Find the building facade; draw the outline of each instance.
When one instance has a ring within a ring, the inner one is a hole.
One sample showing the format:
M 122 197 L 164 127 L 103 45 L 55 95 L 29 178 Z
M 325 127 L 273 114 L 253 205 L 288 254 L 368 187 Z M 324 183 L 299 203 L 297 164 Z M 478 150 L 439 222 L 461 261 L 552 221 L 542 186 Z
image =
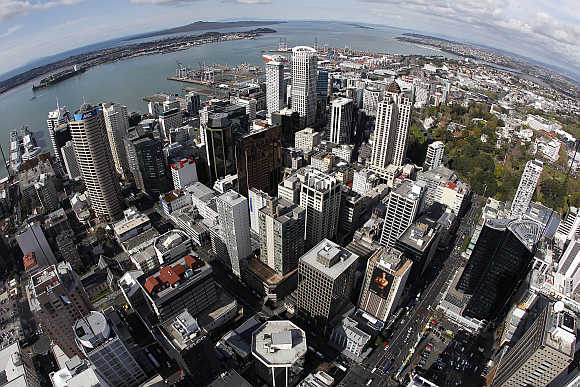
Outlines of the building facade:
M 354 131 L 354 104 L 352 99 L 346 98 L 337 98 L 332 101 L 331 106 L 330 140 L 332 143 L 339 144 L 349 144 Z
M 277 61 L 270 61 L 265 64 L 266 74 L 266 94 L 267 116 L 270 120 L 272 113 L 280 111 L 285 105 L 285 92 L 286 90 L 284 78 L 284 63 Z
M 247 199 L 243 196 L 232 190 L 230 190 L 218 197 L 217 204 L 217 208 L 219 215 L 219 222 L 224 233 L 224 237 L 230 259 L 232 270 L 238 277 L 242 277 L 242 271 L 244 267 L 244 262 L 252 252 L 251 250 L 249 232 L 250 225 Z
M 389 193 L 386 212 L 384 220 L 382 233 L 380 241 L 381 245 L 390 247 L 394 247 L 397 240 L 415 219 L 417 215 L 421 212 L 423 205 L 424 185 L 406 179 L 399 187 Z
M 124 177 L 128 171 L 128 166 L 124 141 L 124 138 L 128 135 L 129 125 L 127 107 L 116 103 L 108 103 L 102 104 L 102 108 L 109 142 L 113 158 L 113 160 L 117 173 Z
M 510 216 L 513 218 L 519 218 L 525 213 L 531 201 L 537 186 L 540 177 L 543 170 L 543 162 L 536 159 L 527 162 L 514 198 L 512 204 Z
M 292 109 L 299 113 L 301 121 L 301 127 L 311 126 L 316 120 L 317 97 L 316 91 L 317 71 L 317 53 L 313 48 L 305 46 L 297 46 L 292 49 L 292 87 L 291 91 L 292 99 Z

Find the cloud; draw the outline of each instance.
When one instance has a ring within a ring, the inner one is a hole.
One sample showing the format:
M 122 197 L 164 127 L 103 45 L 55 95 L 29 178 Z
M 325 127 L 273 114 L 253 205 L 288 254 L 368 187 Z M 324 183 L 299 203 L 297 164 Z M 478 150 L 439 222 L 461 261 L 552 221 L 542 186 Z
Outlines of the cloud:
M 31 12 L 38 11 L 61 6 L 78 4 L 86 0 L 62 0 L 40 1 L 18 0 L 0 0 L 0 22 L 1 22 L 13 17 L 26 15 Z
M 174 6 L 185 5 L 191 3 L 198 2 L 204 0 L 130 0 L 131 3 L 136 4 L 162 5 L 170 5 Z M 237 3 L 242 4 L 269 4 L 273 1 L 269 0 L 228 0 L 227 2 Z
M 462 25 L 465 31 L 470 31 L 470 26 L 485 30 L 489 34 L 501 38 L 498 43 L 511 43 L 517 47 L 517 41 L 532 49 L 543 49 L 547 56 L 555 57 L 560 53 L 580 66 L 580 23 L 573 19 L 569 22 L 563 22 L 564 17 L 570 20 L 566 15 L 577 14 L 580 9 L 580 5 L 571 5 L 551 6 L 548 13 L 547 8 L 539 1 L 530 1 L 527 6 L 523 8 L 516 0 L 457 0 L 453 1 L 443 0 L 361 0 L 366 2 L 404 9 L 410 12 L 430 17 L 434 17 Z M 549 14 L 555 12 L 564 15 L 559 18 Z M 465 40 L 476 40 L 477 36 L 465 38 Z
M 22 25 L 15 25 L 17 26 L 10 27 L 6 32 L 2 33 L 0 33 L 0 39 L 5 38 L 13 34 L 22 28 Z

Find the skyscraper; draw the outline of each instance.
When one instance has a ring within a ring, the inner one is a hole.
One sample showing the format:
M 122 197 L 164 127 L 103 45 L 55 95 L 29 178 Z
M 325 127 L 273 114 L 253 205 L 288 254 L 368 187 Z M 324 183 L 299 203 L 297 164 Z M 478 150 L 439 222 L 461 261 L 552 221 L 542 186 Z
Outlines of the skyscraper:
M 116 170 L 119 174 L 125 178 L 125 174 L 128 172 L 128 168 L 124 139 L 128 135 L 129 125 L 127 107 L 116 103 L 104 103 L 102 106 L 104 119 L 110 146 Z
M 316 102 L 317 62 L 317 53 L 313 48 L 305 46 L 298 46 L 293 48 L 292 53 L 292 109 L 300 114 L 301 122 L 301 127 L 311 126 L 314 123 L 316 115 Z
M 424 172 L 438 167 L 443 165 L 443 158 L 445 146 L 441 141 L 436 141 L 428 145 L 427 149 L 426 158 L 424 164 Z
M 313 322 L 317 328 L 324 329 L 330 320 L 337 316 L 341 309 L 349 300 L 352 290 L 353 281 L 358 259 L 357 255 L 326 239 L 323 239 L 309 251 L 302 256 L 299 261 L 297 296 L 297 303 L 298 311 Z
M 61 153 L 64 166 L 68 175 L 69 175 L 69 179 L 74 180 L 82 176 L 81 175 L 74 148 L 74 144 L 72 140 L 67 142 L 64 146 L 61 147 Z
M 270 120 L 272 113 L 280 111 L 285 105 L 285 91 L 286 89 L 284 79 L 284 66 L 282 62 L 276 61 L 270 61 L 265 64 L 266 72 L 266 95 L 267 115 Z
M 511 386 L 515 385 L 536 386 L 546 386 L 570 364 L 574 358 L 576 338 L 576 328 L 575 317 L 572 312 L 565 309 L 563 303 L 557 302 L 548 305 L 538 316 L 532 325 L 509 351 L 500 359 L 497 371 L 493 380 L 492 386 Z
M 85 184 L 92 208 L 99 218 L 109 221 L 119 218 L 122 214 L 122 209 L 120 189 L 107 136 L 103 114 L 99 109 L 88 104 L 83 104 L 74 115 L 74 120 L 69 122 L 76 158 Z
M 517 190 L 513 200 L 510 215 L 513 218 L 519 218 L 525 213 L 531 201 L 543 169 L 543 161 L 535 159 L 527 162 Z
M 305 210 L 297 205 L 289 202 L 283 199 L 271 199 L 267 205 L 261 209 L 259 213 L 260 257 L 261 261 L 276 271 L 279 275 L 284 276 L 289 272 L 297 268 L 298 261 L 304 250 L 304 242 Z
M 195 161 L 191 158 L 183 158 L 183 159 L 175 161 L 170 164 L 171 174 L 172 174 L 173 186 L 176 189 L 181 189 L 197 181 L 198 181 L 197 169 Z
M 380 320 L 385 322 L 393 311 L 398 307 L 404 289 L 412 266 L 412 262 L 404 257 L 401 251 L 395 249 L 382 247 L 371 256 L 368 261 L 359 300 L 359 307 L 363 310 Z
M 199 115 L 199 111 L 201 107 L 200 95 L 192 91 L 185 95 L 185 99 L 187 104 L 187 112 L 188 112 L 190 116 L 195 116 Z
M 180 108 L 180 103 L 175 96 L 168 96 L 163 103 L 162 111 L 159 112 L 159 118 L 160 128 L 161 134 L 164 139 L 169 140 L 170 138 L 170 129 L 175 128 L 182 126 L 182 114 Z
M 75 342 L 75 335 L 73 328 L 75 321 L 88 313 L 91 307 L 88 297 L 79 279 L 69 263 L 63 261 L 57 265 L 48 266 L 30 277 L 30 302 L 31 310 L 42 324 L 43 329 L 68 357 L 78 356 L 84 357 L 83 353 Z
M 420 182 L 416 183 L 410 180 L 406 180 L 398 187 L 389 193 L 389 197 L 387 202 L 387 206 L 380 243 L 384 246 L 394 247 L 397 240 L 415 219 L 421 211 L 423 203 L 424 187 Z
M 56 128 L 72 120 L 72 116 L 66 109 L 66 107 L 62 107 L 57 104 L 56 109 L 48 113 L 47 126 L 49 133 L 49 135 L 55 156 L 61 165 L 63 161 L 61 155 L 60 148 L 57 143 L 55 133 Z
M 230 190 L 218 197 L 217 206 L 219 217 L 219 222 L 224 232 L 224 237 L 230 259 L 232 270 L 238 277 L 241 277 L 245 259 L 252 253 L 250 245 L 249 231 L 250 225 L 247 199 L 243 196 L 232 190 Z
M 41 227 L 39 222 L 33 222 L 25 225 L 16 233 L 15 238 L 21 250 L 24 255 L 34 252 L 39 267 L 42 267 L 58 263 L 53 251 Z
M 215 181 L 228 175 L 236 173 L 234 143 L 231 123 L 228 117 L 227 113 L 209 113 L 207 124 L 203 125 L 205 134 L 205 140 L 207 156 L 207 160 L 210 172 L 210 182 L 212 185 Z
M 136 185 L 141 191 L 145 192 L 153 197 L 157 197 L 162 193 L 168 192 L 170 188 L 169 179 L 169 173 L 165 166 L 165 160 L 163 152 L 163 142 L 159 139 L 154 138 L 152 134 L 149 133 L 141 136 L 125 139 L 125 143 L 127 154 L 129 168 L 134 177 Z
M 277 186 L 281 179 L 280 172 L 282 164 L 281 143 L 281 127 L 275 126 L 252 131 L 239 139 L 236 145 L 236 158 L 237 172 L 239 183 L 239 192 L 247 197 L 249 188 L 256 188 L 272 195 L 276 194 L 277 190 Z
M 385 99 L 378 104 L 371 160 L 371 165 L 380 171 L 384 171 L 390 163 L 396 166 L 402 166 L 407 147 L 409 132 L 411 109 L 411 99 L 403 93 L 397 83 L 393 81 L 388 88 Z
M 282 147 L 290 147 L 294 145 L 294 137 L 296 132 L 300 130 L 300 117 L 298 113 L 289 108 L 285 108 L 277 112 L 272 113 L 271 118 L 271 124 L 275 126 L 281 126 L 282 134 Z
M 337 98 L 332 101 L 331 108 L 330 141 L 336 144 L 341 144 L 350 143 L 353 132 L 354 120 L 354 107 L 353 100 L 346 98 Z
M 145 381 L 146 377 L 144 370 L 136 360 L 120 333 L 104 314 L 96 311 L 90 311 L 89 313 L 76 321 L 73 328 L 77 345 L 90 362 L 92 367 L 98 375 L 102 377 L 111 386 L 119 386 L 128 387 L 137 385 L 141 382 Z M 108 311 L 112 314 L 117 312 Z
M 339 181 L 333 177 L 310 167 L 306 167 L 298 171 L 298 176 L 302 181 L 300 195 L 300 206 L 306 210 L 306 217 L 305 238 L 307 242 L 307 247 L 313 246 L 325 238 L 330 239 L 335 237 L 338 227 L 338 223 L 340 212 L 341 190 Z

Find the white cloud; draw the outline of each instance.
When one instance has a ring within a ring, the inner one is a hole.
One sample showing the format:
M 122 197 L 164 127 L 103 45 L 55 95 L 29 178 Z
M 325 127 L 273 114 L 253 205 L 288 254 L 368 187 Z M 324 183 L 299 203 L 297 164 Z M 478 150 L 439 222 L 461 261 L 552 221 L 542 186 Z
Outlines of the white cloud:
M 32 12 L 65 5 L 72 5 L 80 3 L 86 0 L 63 0 L 41 1 L 37 1 L 33 2 L 28 0 L 0 0 L 0 22 L 18 16 L 26 15 Z
M 16 32 L 22 28 L 22 25 L 15 25 L 17 26 L 10 27 L 6 32 L 2 33 L 0 33 L 0 39 L 8 37 Z
M 204 0 L 130 0 L 131 3 L 136 4 L 164 5 L 185 5 L 191 3 L 198 2 Z M 270 4 L 272 0 L 229 0 L 229 2 L 237 3 L 242 4 Z

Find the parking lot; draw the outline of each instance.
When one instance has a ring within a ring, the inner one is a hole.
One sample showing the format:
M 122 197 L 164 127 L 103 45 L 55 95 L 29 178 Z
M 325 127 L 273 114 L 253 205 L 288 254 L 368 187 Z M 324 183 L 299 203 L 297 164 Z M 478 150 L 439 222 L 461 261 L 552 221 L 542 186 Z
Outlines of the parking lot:
M 5 348 L 23 337 L 22 330 L 19 318 L 19 313 L 18 302 L 4 296 L 0 302 L 0 347 Z

